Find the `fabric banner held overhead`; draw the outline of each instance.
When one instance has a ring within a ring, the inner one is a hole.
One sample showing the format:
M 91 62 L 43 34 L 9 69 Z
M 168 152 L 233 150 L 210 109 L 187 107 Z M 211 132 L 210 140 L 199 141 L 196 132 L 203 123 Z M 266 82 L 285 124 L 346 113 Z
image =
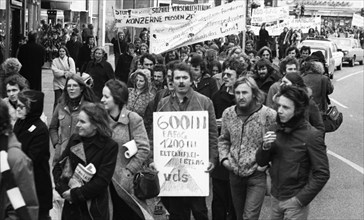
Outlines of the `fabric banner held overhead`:
M 209 9 L 201 13 L 196 14 L 192 19 L 185 23 L 174 23 L 169 24 L 161 23 L 162 24 L 152 23 L 150 27 L 150 53 L 159 54 L 175 48 L 217 38 L 224 37 L 231 34 L 236 34 L 245 29 L 246 19 L 246 3 L 243 1 L 237 1 Z

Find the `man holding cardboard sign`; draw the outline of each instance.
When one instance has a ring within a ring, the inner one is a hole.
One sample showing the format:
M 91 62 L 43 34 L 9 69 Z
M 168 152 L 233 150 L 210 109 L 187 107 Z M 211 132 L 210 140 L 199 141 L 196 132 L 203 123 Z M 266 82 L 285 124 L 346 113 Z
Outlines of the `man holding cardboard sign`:
M 175 90 L 171 95 L 162 99 L 158 106 L 157 111 L 154 115 L 154 153 L 155 165 L 159 172 L 161 191 L 160 195 L 170 214 L 170 219 L 186 220 L 190 219 L 191 211 L 196 220 L 207 220 L 208 216 L 205 198 L 208 194 L 208 185 L 209 177 L 207 173 L 211 172 L 214 168 L 217 161 L 217 127 L 213 105 L 210 99 L 194 91 L 191 87 L 192 84 L 191 67 L 184 63 L 177 63 L 172 73 L 172 79 Z M 207 183 L 204 187 L 200 187 L 201 182 Z M 169 157 L 168 160 L 164 161 L 163 157 Z

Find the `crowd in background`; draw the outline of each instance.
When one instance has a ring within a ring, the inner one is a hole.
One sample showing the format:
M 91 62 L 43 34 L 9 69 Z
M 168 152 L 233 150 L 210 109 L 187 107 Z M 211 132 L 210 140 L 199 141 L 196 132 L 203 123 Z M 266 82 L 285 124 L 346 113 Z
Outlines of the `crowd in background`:
M 174 110 L 175 105 L 180 110 L 192 109 L 208 110 L 211 117 L 211 124 L 215 126 L 215 148 L 211 150 L 219 153 L 219 162 L 212 160 L 211 171 L 213 190 L 212 219 L 256 219 L 259 215 L 265 193 L 267 162 L 264 152 L 259 155 L 259 163 L 263 168 L 259 170 L 255 157 L 257 150 L 266 150 L 267 139 L 259 129 L 275 123 L 277 112 L 282 106 L 280 97 L 286 95 L 296 104 L 295 96 L 303 97 L 305 105 L 297 101 L 302 108 L 294 122 L 278 124 L 288 127 L 306 120 L 311 133 L 321 140 L 317 142 L 321 150 L 325 134 L 322 115 L 329 107 L 327 96 L 333 92 L 333 86 L 327 74 L 324 56 L 320 51 L 312 53 L 309 47 L 300 47 L 300 42 L 307 37 L 319 35 L 316 29 L 310 29 L 308 33 L 286 28 L 276 40 L 270 36 L 263 24 L 257 36 L 248 29 L 243 50 L 242 45 L 242 33 L 178 48 L 159 55 L 149 53 L 149 31 L 144 28 L 132 43 L 129 31 L 119 31 L 112 40 L 115 62 L 112 66 L 107 60 L 107 54 L 103 47 L 97 47 L 91 24 L 81 32 L 76 29 L 68 32 L 58 27 L 49 27 L 44 23 L 39 33 L 30 32 L 26 43 L 20 47 L 17 58 L 6 59 L 2 65 L 1 89 L 9 114 L 9 121 L 18 140 L 13 140 L 33 162 L 34 181 L 29 180 L 34 186 L 39 206 L 39 218 L 33 216 L 32 219 L 48 219 L 49 211 L 52 207 L 52 190 L 50 170 L 52 170 L 56 190 L 65 200 L 62 219 L 107 219 L 109 215 L 108 194 L 111 198 L 113 219 L 142 219 L 139 213 L 122 192 L 132 192 L 132 177 L 145 165 L 152 165 L 153 112 Z M 189 216 L 191 210 L 196 220 L 207 219 L 206 198 L 183 200 L 183 207 L 173 197 L 161 200 L 173 219 L 187 219 L 177 217 L 184 215 L 186 206 Z M 51 61 L 51 69 L 54 75 L 53 85 L 54 97 L 53 115 L 48 126 L 40 119 L 43 113 L 44 99 L 41 86 L 41 68 L 45 61 Z M 98 173 L 85 185 L 70 189 L 63 172 L 64 164 L 68 157 L 73 171 L 79 163 L 86 165 L 92 161 Z M 323 164 L 324 168 L 321 181 L 307 196 L 299 195 L 294 201 L 303 218 L 309 212 L 296 204 L 306 206 L 321 189 L 328 179 L 327 164 Z M 249 125 L 252 131 L 258 131 L 248 139 L 244 139 L 241 147 L 233 138 L 238 127 L 236 117 Z M 138 148 L 136 155 L 129 160 L 122 159 L 121 146 L 133 138 Z M 262 105 L 269 107 L 266 126 L 253 120 L 259 120 L 259 115 L 249 121 L 249 116 L 261 110 Z M 295 196 L 296 188 L 304 187 L 308 180 L 309 173 L 305 170 L 300 183 L 289 183 L 289 196 Z M 244 91 L 246 85 L 256 92 L 251 99 L 240 98 Z M 50 157 L 48 136 L 55 150 L 52 167 L 48 163 Z M 81 158 L 74 149 L 80 142 L 86 154 Z M 187 97 L 172 105 L 183 89 L 187 89 Z M 186 82 L 175 77 L 181 72 L 188 73 Z M 276 199 L 288 199 L 288 196 L 277 197 L 278 185 L 273 193 Z M 3 136 L 10 134 L 9 126 L 1 130 Z M 258 192 L 249 188 L 249 184 L 257 186 Z M 241 152 L 238 148 L 247 146 L 247 151 Z M 293 90 L 284 90 L 288 86 L 295 86 Z M 239 110 L 230 109 L 236 104 Z M 273 175 L 273 186 L 277 179 Z M 249 159 L 241 159 L 240 154 Z M 308 170 L 309 163 L 304 163 Z M 361 32 L 359 39 L 364 38 Z M 248 108 L 243 106 L 246 101 Z M 264 149 L 259 149 L 264 144 Z

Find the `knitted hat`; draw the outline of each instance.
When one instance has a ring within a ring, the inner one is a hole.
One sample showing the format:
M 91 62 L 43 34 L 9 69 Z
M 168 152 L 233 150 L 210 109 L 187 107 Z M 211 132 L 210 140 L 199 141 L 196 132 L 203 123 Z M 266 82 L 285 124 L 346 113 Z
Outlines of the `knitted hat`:
M 292 84 L 297 86 L 300 87 L 306 87 L 305 83 L 304 82 L 302 77 L 296 72 L 290 72 L 292 73 L 288 73 L 284 76 L 290 81 L 291 81 Z

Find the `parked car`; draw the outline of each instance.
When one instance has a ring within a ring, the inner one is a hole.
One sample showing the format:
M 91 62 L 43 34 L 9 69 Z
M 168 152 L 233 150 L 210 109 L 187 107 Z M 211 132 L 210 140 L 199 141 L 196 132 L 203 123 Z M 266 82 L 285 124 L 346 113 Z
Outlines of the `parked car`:
M 328 39 L 324 38 L 306 38 L 306 40 L 303 40 L 301 43 L 302 46 L 308 46 L 312 49 L 313 48 L 320 48 L 322 49 L 327 47 L 330 48 L 330 52 L 334 61 L 334 70 L 336 66 L 336 69 L 341 70 L 342 68 L 342 63 L 344 54 L 343 53 L 337 46 L 336 43 Z M 333 70 L 332 73 L 333 75 Z
M 351 67 L 355 67 L 355 62 L 358 61 L 360 65 L 363 65 L 364 55 L 364 49 L 362 49 L 359 40 L 352 38 L 330 38 L 330 40 L 336 43 L 339 49 L 341 49 L 344 54 L 343 61 L 344 62 L 348 62 Z

